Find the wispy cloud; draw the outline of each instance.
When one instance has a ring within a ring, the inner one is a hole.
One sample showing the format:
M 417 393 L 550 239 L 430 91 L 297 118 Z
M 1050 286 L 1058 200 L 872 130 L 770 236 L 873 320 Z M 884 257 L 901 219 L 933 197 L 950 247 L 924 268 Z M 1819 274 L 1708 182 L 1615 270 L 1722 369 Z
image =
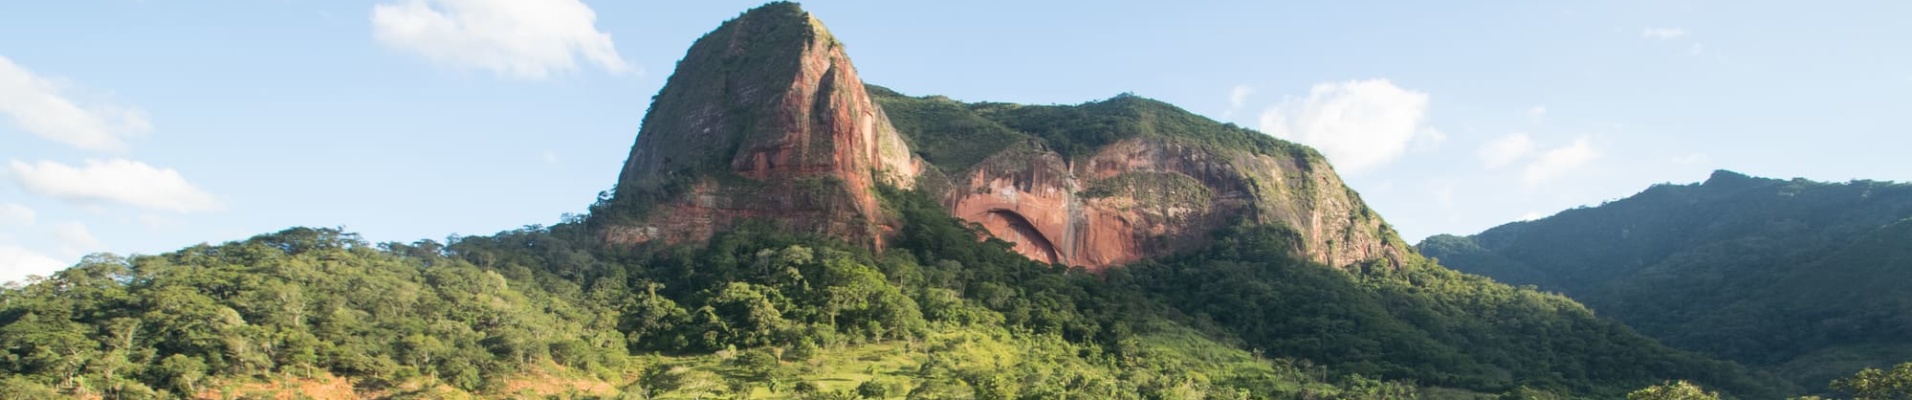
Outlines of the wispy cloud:
M 1686 36 L 1688 32 L 1681 28 L 1645 28 L 1641 30 L 1641 36 L 1647 38 L 1665 40 Z
M 637 72 L 617 51 L 610 35 L 595 28 L 596 14 L 590 7 L 576 0 L 397 0 L 373 6 L 371 20 L 376 40 L 389 47 L 419 54 L 436 62 L 458 67 L 485 69 L 505 77 L 535 80 L 576 69 L 580 59 L 613 73 Z
M 65 268 L 71 265 L 56 259 L 25 248 L 12 245 L 0 244 L 0 282 L 17 282 L 29 276 L 46 276 Z
M 1457 186 L 1452 183 L 1446 183 L 1433 188 L 1431 193 L 1437 204 L 1444 209 L 1452 210 L 1457 205 L 1456 198 Z
M 0 225 L 29 226 L 35 223 L 37 216 L 36 211 L 24 205 L 11 203 L 0 204 Z
M 1253 94 L 1254 90 L 1253 88 L 1245 85 L 1238 85 L 1231 89 L 1229 98 L 1231 108 L 1239 108 L 1244 106 L 1248 97 Z
M 1438 151 L 1442 144 L 1446 142 L 1449 137 L 1443 132 L 1437 129 L 1427 127 L 1413 138 L 1410 143 L 1410 149 L 1416 152 L 1424 153 Z
M 1525 133 L 1515 133 L 1485 142 L 1476 153 L 1485 168 L 1496 169 L 1509 165 L 1526 158 L 1534 152 L 1536 145 L 1529 135 Z
M 1710 161 L 1710 156 L 1704 153 L 1692 153 L 1686 155 L 1675 157 L 1670 160 L 1672 163 L 1682 165 L 1692 165 L 1704 163 Z
M 1337 168 L 1348 173 L 1358 173 L 1387 164 L 1405 153 L 1410 143 L 1420 136 L 1438 136 L 1438 132 L 1427 126 L 1429 94 L 1403 89 L 1384 79 L 1366 80 L 1315 84 L 1306 98 L 1290 98 L 1265 110 L 1260 117 L 1260 127 L 1264 132 L 1311 146 L 1323 152 Z
M 172 220 L 162 215 L 147 213 L 143 213 L 134 218 L 134 222 L 144 227 L 150 231 L 157 231 L 169 227 L 174 224 Z
M 1548 108 L 1543 105 L 1538 105 L 1529 109 L 1528 112 L 1529 116 L 1530 116 L 1536 120 L 1539 120 L 1544 118 L 1548 112 Z
M 97 239 L 84 224 L 77 222 L 66 222 L 53 225 L 53 236 L 59 242 L 60 248 L 68 256 L 75 258 L 104 248 L 102 242 Z
M 127 150 L 126 139 L 151 131 L 151 124 L 142 110 L 100 102 L 81 102 L 71 98 L 68 88 L 53 79 L 38 75 L 5 57 L 0 57 L 0 114 L 6 114 L 20 127 L 34 135 L 85 150 L 119 152 Z
M 1603 155 L 1594 147 L 1589 139 L 1585 137 L 1577 139 L 1570 145 L 1549 150 L 1542 154 L 1535 160 L 1526 166 L 1523 176 L 1523 182 L 1530 186 L 1534 186 L 1560 177 L 1580 169 Z
M 1236 85 L 1230 89 L 1228 100 L 1228 107 L 1221 115 L 1222 119 L 1228 119 L 1245 107 L 1248 99 L 1255 91 L 1253 88 L 1247 85 Z
M 221 203 L 211 194 L 190 183 L 178 171 L 168 168 L 159 168 L 136 161 L 117 159 L 107 161 L 89 160 L 82 166 L 76 167 L 50 161 L 31 163 L 12 160 L 3 175 L 31 193 L 75 203 L 109 203 L 127 205 L 143 209 L 184 213 L 214 211 L 222 208 Z

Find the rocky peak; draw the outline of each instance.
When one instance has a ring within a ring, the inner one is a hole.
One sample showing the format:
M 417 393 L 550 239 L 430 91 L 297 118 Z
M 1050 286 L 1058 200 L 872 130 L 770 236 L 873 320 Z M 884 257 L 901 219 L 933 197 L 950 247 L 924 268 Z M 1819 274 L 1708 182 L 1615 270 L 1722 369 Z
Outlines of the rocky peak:
M 1771 182 L 1776 182 L 1777 180 L 1765 178 L 1758 178 L 1728 170 L 1721 169 L 1713 171 L 1708 179 L 1703 182 L 1702 186 L 1714 188 L 1735 189 Z
M 642 243 L 660 239 L 670 243 L 702 240 L 746 218 L 765 218 L 791 231 L 821 234 L 879 246 L 885 222 L 874 195 L 877 182 L 907 187 L 921 168 L 880 107 L 874 104 L 841 45 L 819 21 L 793 3 L 770 3 L 738 16 L 696 41 L 652 103 L 620 177 L 617 190 L 606 210 L 594 210 L 594 214 L 608 214 L 603 237 L 612 244 Z
M 1033 260 L 1099 269 L 1205 246 L 1216 229 L 1237 224 L 1277 224 L 1291 228 L 1298 237 L 1296 255 L 1330 265 L 1347 266 L 1372 260 L 1399 261 L 1410 249 L 1340 180 L 1315 151 L 1249 130 L 1209 120 L 1168 104 L 1129 95 L 1076 106 L 1028 106 L 1000 103 L 967 104 L 943 98 L 911 98 L 887 90 L 866 88 L 841 45 L 819 21 L 792 3 L 772 3 L 741 14 L 695 42 L 650 106 L 613 195 L 592 209 L 592 221 L 607 245 L 698 242 L 750 218 L 764 220 L 790 232 L 823 235 L 880 248 L 894 224 L 875 199 L 877 184 L 909 188 L 921 182 L 926 193 L 943 201 L 952 215 L 975 223 Z M 884 109 L 892 106 L 906 132 L 900 132 Z

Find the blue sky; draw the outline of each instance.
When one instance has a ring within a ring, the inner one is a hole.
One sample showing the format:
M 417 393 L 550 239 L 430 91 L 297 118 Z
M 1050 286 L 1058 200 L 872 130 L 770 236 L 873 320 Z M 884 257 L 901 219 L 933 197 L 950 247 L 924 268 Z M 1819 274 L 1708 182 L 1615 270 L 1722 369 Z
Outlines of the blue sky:
M 1131 92 L 1321 148 L 1356 189 L 1412 242 L 1436 233 L 1463 233 L 1629 195 L 1655 183 L 1700 181 L 1713 169 L 1821 180 L 1912 180 L 1912 134 L 1904 123 L 1912 107 L 1912 1 L 1614 1 L 1344 2 L 1099 2 L 1092 6 L 1010 1 L 928 2 L 811 1 L 805 4 L 845 42 L 864 79 L 911 94 L 943 94 L 957 99 L 1070 104 Z M 0 3 L 0 281 L 47 273 L 94 251 L 153 254 L 203 242 L 224 242 L 294 226 L 343 227 L 375 242 L 497 232 L 581 211 L 614 181 L 648 103 L 692 40 L 757 2 L 729 1 L 428 0 L 191 2 L 164 0 L 76 0 Z

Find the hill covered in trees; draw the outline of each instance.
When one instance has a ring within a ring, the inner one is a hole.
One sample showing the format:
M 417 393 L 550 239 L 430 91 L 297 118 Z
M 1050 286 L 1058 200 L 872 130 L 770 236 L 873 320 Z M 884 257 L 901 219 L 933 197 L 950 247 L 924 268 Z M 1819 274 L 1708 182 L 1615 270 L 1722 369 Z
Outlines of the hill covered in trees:
M 862 396 L 872 398 L 1374 398 L 1473 396 L 1507 392 L 1609 397 L 1664 379 L 1689 379 L 1751 398 L 1772 398 L 1786 391 L 1726 363 L 1664 348 L 1561 297 L 1508 287 L 1420 262 L 1401 268 L 1338 269 L 1298 259 L 1289 251 L 1293 235 L 1271 227 L 1241 227 L 1207 250 L 1112 270 L 1105 276 L 1029 261 L 998 240 L 977 242 L 978 233 L 918 194 L 894 191 L 885 202 L 907 218 L 896 249 L 879 254 L 831 239 L 783 233 L 756 223 L 725 233 L 706 245 L 606 251 L 595 245 L 584 220 L 440 242 L 370 244 L 337 230 L 298 228 L 228 244 L 196 246 L 168 254 L 122 258 L 101 254 L 53 277 L 0 292 L 0 368 L 9 373 L 0 391 L 120 398 L 206 397 L 334 390 L 358 396 L 437 397 L 465 393 L 503 397 L 633 398 Z
M 1131 94 L 1077 105 L 1030 106 L 906 96 L 861 84 L 840 43 L 814 18 L 792 3 L 773 3 L 748 12 L 698 40 L 652 106 L 617 185 L 583 216 L 496 234 L 407 243 L 368 243 L 339 230 L 300 228 L 157 255 L 93 257 L 50 278 L 0 291 L 0 395 L 20 397 L 215 398 L 323 393 L 337 397 L 632 398 L 1195 399 L 1614 398 L 1666 380 L 1686 380 L 1741 398 L 1780 398 L 1798 388 L 1727 361 L 1666 347 L 1565 297 L 1451 271 L 1414 252 L 1310 149 Z
M 1860 180 L 1842 183 L 1757 178 L 1720 170 L 1701 184 L 1657 185 L 1631 197 L 1588 208 L 1568 210 L 1547 218 L 1503 225 L 1469 237 L 1434 236 L 1419 244 L 1420 251 L 1457 270 L 1489 276 L 1504 282 L 1564 293 L 1673 346 L 1700 351 L 1773 371 L 1813 389 L 1865 367 L 1884 367 L 1912 357 L 1912 184 Z

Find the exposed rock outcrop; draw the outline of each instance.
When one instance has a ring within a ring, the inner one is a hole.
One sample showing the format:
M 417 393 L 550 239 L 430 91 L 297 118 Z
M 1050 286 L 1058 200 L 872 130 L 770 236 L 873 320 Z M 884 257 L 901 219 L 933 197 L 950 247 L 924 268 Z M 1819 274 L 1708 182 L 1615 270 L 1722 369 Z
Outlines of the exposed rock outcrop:
M 1035 260 L 1082 266 L 1097 270 L 1145 258 L 1162 256 L 1204 245 L 1213 230 L 1241 222 L 1283 224 L 1300 233 L 1303 247 L 1294 250 L 1312 260 L 1337 267 L 1374 259 L 1398 261 L 1406 247 L 1378 217 L 1374 216 L 1323 162 L 1220 149 L 1159 138 L 1132 138 L 1101 147 L 1085 161 L 1071 165 L 1059 154 L 1036 143 L 1018 144 L 992 156 L 957 177 L 945 201 L 954 215 L 978 223 L 999 238 L 1015 243 L 1015 250 Z
M 873 103 L 840 43 L 817 20 L 791 3 L 774 3 L 747 12 L 697 41 L 652 104 L 620 178 L 616 195 L 624 213 L 601 232 L 606 243 L 629 244 L 662 240 L 668 243 L 703 240 L 745 219 L 763 218 L 791 231 L 814 233 L 880 246 L 885 222 L 876 200 L 875 185 L 879 182 L 908 187 L 921 167 L 879 107 Z
M 935 138 L 970 152 L 973 165 L 940 169 L 925 162 L 906 144 L 904 132 L 919 141 L 957 132 L 899 131 L 858 76 L 842 46 L 818 21 L 792 3 L 774 3 L 749 11 L 694 43 L 649 109 L 609 205 L 592 210 L 602 239 L 609 245 L 699 242 L 750 218 L 766 220 L 787 231 L 824 235 L 880 248 L 895 222 L 883 212 L 876 198 L 879 183 L 908 188 L 920 180 L 930 183 L 953 215 L 979 224 L 991 234 L 1015 244 L 1015 250 L 1035 260 L 1100 269 L 1206 245 L 1213 230 L 1241 222 L 1286 225 L 1299 235 L 1297 254 L 1336 267 L 1374 259 L 1397 260 L 1409 248 L 1344 185 L 1320 156 L 1306 149 L 1287 154 L 1267 148 L 1303 149 L 1237 128 L 1218 129 L 1222 125 L 1154 101 L 1123 95 L 1115 106 L 1143 105 L 1171 110 L 1160 115 L 1098 114 L 1109 110 L 1065 109 L 1055 117 L 1101 118 L 1095 123 L 1134 128 L 1157 118 L 1218 133 L 1161 132 L 1102 141 L 1044 138 L 1011 129 L 964 105 L 943 99 L 937 109 L 907 108 L 912 127 L 949 125 L 958 130 L 987 125 L 991 136 Z M 1047 139 L 1070 141 L 1072 158 L 1049 148 Z M 925 123 L 922 118 L 962 117 L 948 124 Z M 1102 138 L 1109 133 L 1076 130 L 1070 131 Z M 1228 147 L 1217 143 L 1252 143 L 1246 147 Z M 884 90 L 885 100 L 901 96 Z

